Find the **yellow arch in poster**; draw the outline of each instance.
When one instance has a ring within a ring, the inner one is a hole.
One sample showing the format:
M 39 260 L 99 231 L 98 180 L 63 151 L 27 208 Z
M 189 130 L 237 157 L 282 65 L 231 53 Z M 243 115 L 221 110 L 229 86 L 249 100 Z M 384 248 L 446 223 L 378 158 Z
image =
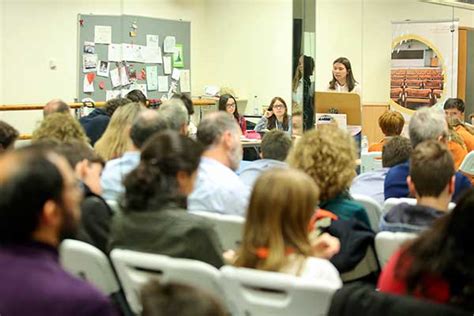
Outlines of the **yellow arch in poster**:
M 392 42 L 392 50 L 403 41 L 410 40 L 414 39 L 419 41 L 426 45 L 434 51 L 440 62 L 443 76 L 443 82 L 447 82 L 445 65 L 444 58 L 440 51 L 435 45 L 425 38 L 415 34 L 406 34 L 395 38 Z M 389 101 L 390 108 L 406 114 L 412 116 L 415 111 L 404 107 L 395 102 L 390 98 Z M 446 92 L 443 88 L 443 94 Z

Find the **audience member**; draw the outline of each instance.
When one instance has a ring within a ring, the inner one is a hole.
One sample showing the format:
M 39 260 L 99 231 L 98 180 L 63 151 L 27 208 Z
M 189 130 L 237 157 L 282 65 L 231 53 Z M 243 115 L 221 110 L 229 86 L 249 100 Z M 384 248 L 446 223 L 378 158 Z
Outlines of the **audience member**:
M 316 185 L 309 176 L 300 171 L 292 169 L 279 169 L 265 172 L 257 181 L 251 197 L 244 229 L 243 241 L 235 262 L 237 266 L 262 270 L 280 272 L 303 277 L 324 280 L 341 285 L 339 274 L 335 267 L 327 260 L 339 251 L 339 241 L 335 238 L 326 233 L 310 240 L 308 227 L 318 201 L 319 193 Z
M 461 137 L 465 144 L 468 152 L 474 150 L 474 128 L 464 123 L 456 117 L 448 117 L 447 119 L 449 124 L 460 137 Z
M 133 102 L 138 103 L 145 107 L 147 106 L 147 99 L 143 92 L 140 90 L 136 89 L 127 93 L 127 94 L 125 97 Z
M 444 115 L 438 111 L 427 108 L 423 108 L 416 111 L 412 117 L 409 124 L 409 130 L 410 140 L 414 149 L 420 143 L 427 140 L 435 140 L 446 143 L 448 134 L 448 127 Z M 399 198 L 409 196 L 409 191 L 406 180 L 409 173 L 409 161 L 399 164 L 391 168 L 387 173 L 384 185 L 384 191 L 385 199 L 393 197 Z M 471 186 L 469 179 L 457 171 L 455 175 L 455 189 L 452 200 L 456 201 L 462 192 Z M 434 170 L 432 172 L 438 172 Z
M 321 208 L 332 212 L 342 219 L 347 220 L 351 218 L 355 218 L 370 227 L 369 219 L 363 206 L 352 200 L 348 192 L 349 187 L 355 175 L 355 163 L 356 157 L 354 141 L 349 133 L 331 125 L 324 125 L 315 130 L 307 131 L 289 153 L 288 162 L 290 166 L 301 170 L 308 174 L 315 182 L 320 189 Z
M 448 132 L 449 134 L 447 143 L 447 147 L 452 154 L 456 170 L 458 170 L 468 152 L 466 145 L 463 139 L 455 129 L 454 124 L 452 124 L 452 119 L 447 118 L 448 126 Z
M 456 118 L 460 121 L 464 121 L 464 119 L 465 105 L 463 100 L 459 98 L 448 98 L 445 102 L 443 108 L 446 116 Z
M 182 101 L 186 108 L 188 112 L 189 117 L 188 130 L 188 134 L 191 135 L 196 135 L 197 129 L 195 125 L 191 120 L 192 115 L 195 113 L 194 108 L 193 102 L 189 94 L 185 93 L 175 93 L 173 96 L 174 99 L 179 99 Z
M 260 120 L 256 125 L 254 129 L 259 132 L 262 131 L 267 130 L 278 129 L 276 130 L 288 131 L 291 135 L 291 117 L 288 113 L 288 109 L 285 101 L 280 97 L 276 97 L 271 100 L 270 105 L 263 115 Z
M 218 103 L 218 110 L 226 112 L 232 115 L 235 119 L 239 125 L 242 132 L 243 133 L 247 132 L 246 131 L 246 121 L 244 117 L 239 114 L 236 100 L 232 95 L 228 94 L 224 94 L 220 96 Z
M 385 267 L 379 279 L 378 286 L 381 292 L 403 295 L 409 295 L 463 308 L 472 313 L 474 312 L 474 255 L 472 227 L 474 227 L 474 190 L 469 189 L 460 199 L 454 210 L 436 221 L 433 226 L 414 241 L 405 245 L 393 255 Z
M 371 197 L 381 205 L 384 203 L 384 181 L 389 168 L 409 160 L 412 149 L 411 144 L 409 139 L 401 136 L 395 136 L 385 141 L 387 142 L 382 146 L 382 168 L 377 170 L 366 172 L 359 175 L 354 179 L 350 188 L 350 194 L 359 194 Z
M 177 316 L 224 316 L 229 315 L 215 298 L 203 291 L 187 285 L 171 283 L 162 285 L 157 280 L 153 280 L 144 285 L 141 291 L 141 300 L 143 308 L 141 316 L 168 316 L 172 315 Z
M 45 117 L 53 113 L 65 113 L 70 114 L 70 109 L 69 105 L 62 100 L 60 99 L 52 99 L 44 106 L 43 111 L 43 117 Z
M 101 315 L 118 315 L 109 300 L 89 283 L 74 277 L 62 269 L 59 262 L 58 247 L 63 239 L 73 236 L 79 221 L 80 211 L 79 207 L 80 191 L 72 171 L 65 159 L 51 152 L 46 152 L 34 147 L 28 147 L 3 155 L 0 159 L 0 265 L 0 281 L 0 307 L 2 315 L 46 315 L 50 316 L 77 315 Z
M 368 149 L 369 152 L 376 151 L 381 152 L 384 145 L 391 138 L 395 136 L 399 136 L 402 132 L 405 122 L 403 115 L 399 112 L 390 110 L 387 110 L 379 117 L 378 122 L 379 126 L 382 131 L 384 135 L 384 139 L 377 143 L 371 145 Z
M 246 165 L 241 171 L 239 175 L 240 178 L 244 184 L 251 188 L 260 174 L 268 169 L 279 168 L 286 168 L 287 164 L 284 162 L 291 147 L 291 139 L 286 132 L 278 130 L 273 130 L 266 133 L 263 138 L 261 144 L 261 159 L 253 161 Z
M 159 115 L 164 117 L 167 122 L 168 120 L 171 129 L 177 131 L 182 135 L 187 136 L 188 132 L 189 115 L 187 110 L 183 102 L 179 99 L 173 99 L 165 101 L 159 108 L 158 111 Z
M 380 230 L 385 231 L 419 232 L 431 226 L 432 222 L 438 218 L 445 215 L 454 190 L 454 175 L 455 171 L 452 157 L 445 145 L 434 140 L 430 140 L 421 143 L 413 150 L 410 161 L 410 174 L 407 179 L 408 186 L 412 196 L 416 196 L 417 204 L 413 205 L 405 203 L 398 204 L 382 217 L 380 224 Z
M 133 122 L 141 111 L 146 108 L 139 103 L 134 102 L 121 106 L 114 112 L 104 133 L 95 144 L 94 147 L 95 151 L 106 161 L 108 161 L 120 157 L 127 151 L 130 146 L 129 131 Z
M 244 216 L 247 206 L 250 193 L 249 188 L 243 184 L 234 171 L 238 168 L 241 160 L 243 151 L 240 141 L 241 130 L 231 115 L 220 111 L 211 113 L 204 117 L 198 127 L 197 136 L 198 141 L 204 146 L 204 150 L 199 167 L 197 180 L 195 189 L 188 199 L 188 208 L 192 211 L 205 211 Z
M 90 114 L 79 119 L 80 124 L 82 125 L 86 133 L 90 140 L 92 146 L 94 146 L 98 139 L 102 136 L 106 129 L 114 112 L 119 107 L 132 102 L 132 101 L 126 98 L 115 98 L 117 99 L 112 99 L 106 102 L 105 106 L 102 108 L 95 108 Z
M 193 190 L 197 169 L 199 165 L 201 150 L 199 145 L 194 141 L 173 131 L 166 131 L 155 135 L 146 142 L 143 149 L 139 166 L 126 177 L 124 183 L 126 189 L 123 202 L 123 212 L 113 218 L 110 248 L 122 248 L 171 256 L 199 260 L 217 267 L 223 266 L 222 250 L 217 236 L 210 223 L 198 216 L 186 212 L 186 203 L 187 197 Z
M 19 132 L 13 127 L 4 121 L 0 121 L 0 153 L 2 153 L 6 151 L 14 148 L 15 142 L 19 136 Z
M 101 183 L 103 190 L 102 197 L 107 200 L 119 200 L 124 191 L 123 182 L 126 175 L 132 170 L 138 166 L 140 159 L 140 151 L 146 141 L 154 134 L 169 128 L 168 122 L 154 110 L 145 110 L 140 112 L 131 127 L 129 135 L 131 141 L 130 146 L 126 152 L 121 157 L 108 161 L 102 174 L 101 179 Z
M 100 182 L 101 173 L 105 162 L 87 145 L 79 142 L 58 145 L 54 150 L 66 158 L 69 164 L 74 171 L 77 178 L 81 181 L 84 197 L 81 204 L 81 219 L 77 239 L 84 241 L 95 246 L 104 252 L 107 252 L 107 245 L 110 229 L 110 225 L 113 212 L 106 202 L 101 196 L 102 192 L 102 188 Z
M 89 140 L 80 124 L 72 115 L 63 113 L 52 113 L 45 117 L 38 128 L 35 129 L 32 135 L 32 142 L 36 142 L 42 140 L 46 140 L 61 143 L 66 143 L 74 141 L 81 141 L 85 143 L 89 143 Z
M 293 107 L 291 122 L 292 128 L 292 138 L 294 138 L 299 137 L 303 135 L 303 113 L 300 107 Z

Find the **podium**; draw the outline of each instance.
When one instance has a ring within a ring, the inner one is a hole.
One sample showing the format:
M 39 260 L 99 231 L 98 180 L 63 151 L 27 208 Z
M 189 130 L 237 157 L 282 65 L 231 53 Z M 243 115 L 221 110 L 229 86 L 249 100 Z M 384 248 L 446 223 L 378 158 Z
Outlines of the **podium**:
M 332 109 L 336 109 L 338 114 L 346 114 L 347 118 L 347 125 L 355 125 L 362 126 L 362 117 L 361 102 L 360 97 L 357 93 L 335 92 L 327 92 L 315 91 L 314 104 L 315 113 L 331 113 Z

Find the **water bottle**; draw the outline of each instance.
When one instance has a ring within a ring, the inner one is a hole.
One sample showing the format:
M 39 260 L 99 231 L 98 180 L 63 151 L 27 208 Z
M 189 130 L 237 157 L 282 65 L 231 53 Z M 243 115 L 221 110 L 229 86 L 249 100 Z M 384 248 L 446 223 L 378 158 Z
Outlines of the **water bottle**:
M 361 141 L 361 153 L 366 153 L 368 152 L 368 148 L 369 144 L 368 139 L 366 135 L 363 135 Z

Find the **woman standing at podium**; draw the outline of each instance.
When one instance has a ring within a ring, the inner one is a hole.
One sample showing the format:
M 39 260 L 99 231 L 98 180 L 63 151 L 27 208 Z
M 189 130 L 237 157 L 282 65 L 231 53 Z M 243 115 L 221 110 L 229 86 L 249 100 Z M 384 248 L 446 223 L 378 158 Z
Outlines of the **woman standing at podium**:
M 354 93 L 361 94 L 360 87 L 358 83 L 354 78 L 350 61 L 346 57 L 341 57 L 336 59 L 333 63 L 333 69 L 332 71 L 333 75 L 333 79 L 329 83 L 328 91 L 343 92 L 350 92 Z

